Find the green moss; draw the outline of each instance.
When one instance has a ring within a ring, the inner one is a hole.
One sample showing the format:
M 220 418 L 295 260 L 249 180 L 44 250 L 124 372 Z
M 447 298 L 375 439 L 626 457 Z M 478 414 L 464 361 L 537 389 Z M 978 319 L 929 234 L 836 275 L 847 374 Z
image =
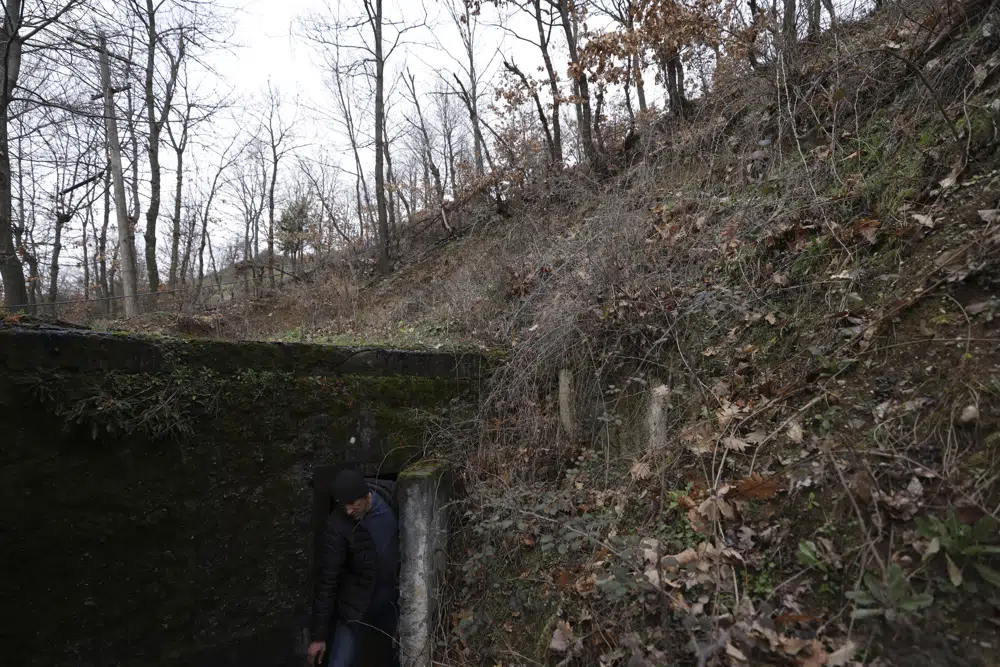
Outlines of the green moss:
M 549 664 L 550 645 L 558 623 L 558 614 L 552 614 L 541 628 L 534 649 L 534 657 L 536 664 L 543 665 Z
M 424 479 L 447 472 L 448 468 L 448 464 L 440 460 L 434 459 L 422 459 L 400 472 L 399 478 Z
M 428 430 L 430 421 L 450 418 L 475 399 L 471 383 L 431 377 L 326 374 L 341 356 L 304 347 L 288 351 L 298 372 L 315 364 L 317 374 L 300 375 L 278 364 L 252 365 L 263 355 L 281 361 L 273 348 L 165 338 L 156 341 L 165 372 L 106 371 L 87 374 L 38 370 L 0 376 L 0 418 L 15 426 L 0 456 L 0 522 L 19 537 L 19 562 L 0 585 L 0 596 L 20 613 L 10 633 L 32 639 L 8 657 L 12 664 L 55 664 L 72 652 L 94 662 L 132 667 L 166 663 L 162 656 L 175 655 L 180 663 L 194 649 L 258 629 L 290 628 L 307 603 L 306 578 L 312 502 L 309 480 L 313 467 L 363 456 L 385 470 L 398 471 L 426 451 Z M 367 451 L 349 442 L 364 414 L 371 416 L 376 437 Z M 143 645 L 145 659 L 127 652 Z M 429 469 L 430 463 L 416 465 L 414 473 Z

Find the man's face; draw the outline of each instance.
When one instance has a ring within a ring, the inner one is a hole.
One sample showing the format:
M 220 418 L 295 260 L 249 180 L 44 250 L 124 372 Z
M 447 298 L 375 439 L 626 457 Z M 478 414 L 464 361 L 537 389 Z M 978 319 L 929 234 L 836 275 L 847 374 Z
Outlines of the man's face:
M 370 493 L 349 504 L 345 505 L 345 511 L 349 517 L 357 521 L 361 519 L 369 510 L 372 502 Z

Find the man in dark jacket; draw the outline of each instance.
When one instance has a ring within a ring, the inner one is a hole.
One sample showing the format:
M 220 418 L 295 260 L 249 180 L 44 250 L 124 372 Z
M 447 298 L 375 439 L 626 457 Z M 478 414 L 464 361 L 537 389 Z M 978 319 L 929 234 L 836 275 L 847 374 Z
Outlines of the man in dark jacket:
M 391 641 L 394 645 L 397 620 L 399 552 L 397 519 L 382 487 L 367 482 L 358 470 L 346 469 L 338 474 L 333 483 L 333 495 L 337 506 L 328 518 L 324 533 L 321 557 L 318 564 L 311 627 L 311 642 L 308 653 L 310 665 L 322 665 L 325 657 L 327 667 L 352 667 L 357 656 L 363 629 L 368 628 L 382 635 L 383 642 Z

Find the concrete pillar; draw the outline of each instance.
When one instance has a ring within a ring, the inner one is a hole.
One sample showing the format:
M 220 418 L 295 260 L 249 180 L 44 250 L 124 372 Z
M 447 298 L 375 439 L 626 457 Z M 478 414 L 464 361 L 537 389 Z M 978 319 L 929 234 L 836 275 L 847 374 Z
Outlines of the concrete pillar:
M 431 667 L 434 642 L 434 630 L 438 621 L 440 595 L 439 586 L 445 575 L 448 528 L 448 504 L 451 493 L 451 477 L 446 464 L 436 461 L 423 461 L 399 474 L 397 481 L 401 558 L 399 638 L 402 667 Z
M 667 416 L 671 407 L 669 387 L 661 383 L 654 383 L 648 392 L 645 410 L 644 430 L 645 442 L 638 443 L 641 450 L 651 450 L 664 446 L 667 442 Z

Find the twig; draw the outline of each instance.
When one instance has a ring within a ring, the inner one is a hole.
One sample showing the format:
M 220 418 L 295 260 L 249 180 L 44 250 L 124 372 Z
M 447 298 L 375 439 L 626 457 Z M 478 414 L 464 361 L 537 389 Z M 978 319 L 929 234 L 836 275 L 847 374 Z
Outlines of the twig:
M 765 445 L 788 425 L 793 420 L 798 416 L 805 412 L 825 397 L 824 393 L 812 399 L 790 416 L 776 429 L 762 441 L 758 445 L 754 453 L 749 470 L 747 474 L 752 475 L 758 455 Z
M 695 647 L 698 652 L 698 667 L 705 667 L 709 659 L 722 650 L 729 644 L 730 638 L 728 631 L 723 631 L 716 640 L 715 642 L 699 650 L 698 651 L 696 642 Z
M 970 317 L 964 307 L 950 294 L 944 295 L 958 306 L 966 320 L 967 324 L 967 333 L 965 353 L 961 366 L 965 366 L 969 358 L 969 352 L 971 344 L 972 325 Z

